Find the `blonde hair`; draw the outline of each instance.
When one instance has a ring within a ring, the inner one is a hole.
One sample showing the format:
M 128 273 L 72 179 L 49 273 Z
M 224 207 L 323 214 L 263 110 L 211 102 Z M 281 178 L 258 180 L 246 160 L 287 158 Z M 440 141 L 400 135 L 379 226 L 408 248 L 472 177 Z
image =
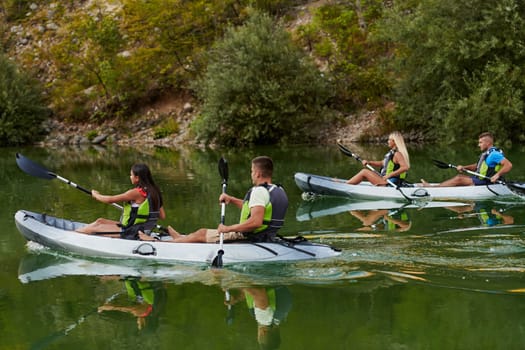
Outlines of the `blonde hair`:
M 389 138 L 393 139 L 395 143 L 397 149 L 403 156 L 404 157 L 408 167 L 410 167 L 410 161 L 408 152 L 402 134 L 398 131 L 393 131 L 389 136 Z

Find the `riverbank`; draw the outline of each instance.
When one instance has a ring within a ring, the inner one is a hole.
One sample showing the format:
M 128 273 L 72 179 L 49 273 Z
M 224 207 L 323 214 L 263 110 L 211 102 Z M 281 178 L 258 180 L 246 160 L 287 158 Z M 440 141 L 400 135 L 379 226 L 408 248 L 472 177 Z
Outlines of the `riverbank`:
M 70 123 L 53 119 L 46 122 L 45 129 L 47 134 L 43 141 L 38 144 L 42 146 L 79 145 L 95 144 L 99 145 L 146 146 L 178 147 L 182 145 L 191 145 L 200 146 L 201 144 L 191 129 L 191 123 L 198 114 L 198 110 L 194 105 L 194 100 L 166 97 L 149 106 L 145 107 L 137 113 L 138 117 L 121 120 L 114 120 L 102 123 Z M 371 142 L 382 142 L 385 136 L 381 133 L 382 128 L 378 111 L 368 111 L 361 113 L 342 116 L 335 122 L 320 129 L 315 144 L 332 144 L 337 140 L 341 140 L 346 143 L 359 142 L 366 139 Z

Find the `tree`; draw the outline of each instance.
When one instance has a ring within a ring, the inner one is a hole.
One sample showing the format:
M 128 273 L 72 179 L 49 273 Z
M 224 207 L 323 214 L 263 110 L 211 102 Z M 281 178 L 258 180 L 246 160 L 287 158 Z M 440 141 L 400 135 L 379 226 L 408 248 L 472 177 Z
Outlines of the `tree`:
M 49 110 L 45 107 L 43 99 L 38 83 L 26 75 L 18 71 L 17 67 L 8 59 L 4 55 L 0 54 L 0 146 L 27 144 L 38 140 L 42 135 L 42 123 L 49 114 Z
M 204 77 L 199 82 L 196 87 L 203 104 L 202 113 L 194 124 L 195 129 L 200 137 L 207 141 L 230 145 L 255 144 L 268 144 L 284 141 L 296 142 L 308 140 L 323 118 L 324 106 L 330 95 L 330 90 L 327 80 L 305 54 L 293 44 L 290 35 L 267 15 L 254 12 L 245 25 L 236 29 L 230 28 L 223 39 L 217 43 L 210 53 L 210 62 Z
M 463 1 L 445 0 L 422 0 L 417 7 L 411 9 L 395 7 L 385 15 L 381 37 L 396 46 L 392 68 L 398 78 L 395 88 L 395 100 L 397 104 L 397 123 L 401 128 L 421 130 L 430 138 L 444 138 L 450 142 L 475 137 L 482 131 L 489 129 L 497 133 L 500 140 L 524 140 L 525 120 L 524 116 L 525 84 L 523 73 L 525 66 L 525 2 L 518 0 L 467 0 Z

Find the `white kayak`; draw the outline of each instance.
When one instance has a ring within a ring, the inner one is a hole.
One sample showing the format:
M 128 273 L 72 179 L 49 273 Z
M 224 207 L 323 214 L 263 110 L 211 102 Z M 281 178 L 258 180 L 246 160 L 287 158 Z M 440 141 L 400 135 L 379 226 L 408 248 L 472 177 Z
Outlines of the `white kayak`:
M 347 213 L 351 211 L 387 210 L 396 212 L 408 209 L 413 209 L 420 210 L 430 208 L 459 207 L 470 205 L 462 202 L 444 201 L 437 201 L 421 199 L 409 202 L 405 201 L 384 200 L 354 200 L 349 198 L 339 197 L 320 197 L 309 200 L 304 200 L 300 205 L 296 213 L 296 219 L 299 221 L 306 221 L 325 216 L 334 215 L 341 213 Z
M 211 263 L 217 256 L 220 245 L 212 243 L 172 243 L 160 241 L 146 241 L 129 240 L 77 233 L 73 230 L 86 225 L 82 223 L 24 210 L 19 210 L 15 215 L 15 222 L 18 229 L 27 240 L 36 242 L 47 247 L 75 254 L 92 257 L 139 259 L 163 262 Z M 275 242 L 267 243 L 236 242 L 224 244 L 222 259 L 223 264 L 228 264 L 250 262 L 274 262 L 329 258 L 339 256 L 341 252 L 331 246 L 305 241 L 291 242 L 287 240 L 280 240 Z
M 441 200 L 473 200 L 492 199 L 502 197 L 509 197 L 517 195 L 506 184 L 496 184 L 477 186 L 437 187 L 431 185 L 424 187 L 401 187 L 397 188 L 389 186 L 375 186 L 366 181 L 356 185 L 347 184 L 343 178 L 341 179 L 299 172 L 293 176 L 297 185 L 303 192 L 323 195 L 340 196 L 358 199 L 389 199 L 394 200 L 419 199 L 424 197 Z

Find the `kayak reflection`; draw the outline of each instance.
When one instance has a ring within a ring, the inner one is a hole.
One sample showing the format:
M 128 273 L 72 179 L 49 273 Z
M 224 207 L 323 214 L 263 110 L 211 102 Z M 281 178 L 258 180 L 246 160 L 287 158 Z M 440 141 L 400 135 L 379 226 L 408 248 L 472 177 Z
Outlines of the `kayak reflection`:
M 232 306 L 241 302 L 245 303 L 248 311 L 256 321 L 257 325 L 257 340 L 258 344 L 261 349 L 277 349 L 280 347 L 281 339 L 280 325 L 285 321 L 292 307 L 292 296 L 289 289 L 285 286 L 263 287 L 248 287 L 240 288 L 234 291 L 229 291 L 231 298 L 225 302 L 227 305 Z
M 347 198 L 321 196 L 302 201 L 296 213 L 296 219 L 299 221 L 307 221 L 326 216 L 335 215 L 345 212 L 357 211 L 380 210 L 388 210 L 392 213 L 402 212 L 405 209 L 415 209 L 419 210 L 429 208 L 436 208 L 452 206 L 457 207 L 465 206 L 468 204 L 460 202 L 436 201 L 425 199 L 410 202 L 404 201 L 384 200 L 364 201 L 347 199 Z

